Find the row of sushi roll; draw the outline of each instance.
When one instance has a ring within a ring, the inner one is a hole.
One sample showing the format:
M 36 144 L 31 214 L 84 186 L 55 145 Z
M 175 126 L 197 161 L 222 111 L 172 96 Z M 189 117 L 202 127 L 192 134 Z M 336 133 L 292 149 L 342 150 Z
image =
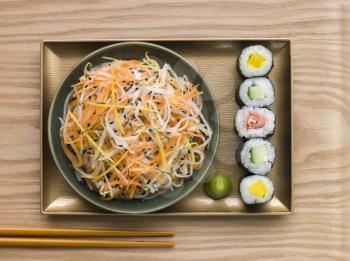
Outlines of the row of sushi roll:
M 274 192 L 274 186 L 272 181 L 266 175 L 271 171 L 275 158 L 275 148 L 271 142 L 265 139 L 274 134 L 275 128 L 275 113 L 268 107 L 273 104 L 275 100 L 275 94 L 273 84 L 266 76 L 271 70 L 273 65 L 273 58 L 271 52 L 265 47 L 261 45 L 255 45 L 244 48 L 238 59 L 239 71 L 245 79 L 241 84 L 236 93 L 236 99 L 241 108 L 237 113 L 235 119 L 235 128 L 239 136 L 246 141 L 238 148 L 236 156 L 238 163 L 248 171 L 249 175 L 245 177 L 241 180 L 239 188 L 241 197 L 244 203 L 248 205 L 266 203 L 272 199 Z

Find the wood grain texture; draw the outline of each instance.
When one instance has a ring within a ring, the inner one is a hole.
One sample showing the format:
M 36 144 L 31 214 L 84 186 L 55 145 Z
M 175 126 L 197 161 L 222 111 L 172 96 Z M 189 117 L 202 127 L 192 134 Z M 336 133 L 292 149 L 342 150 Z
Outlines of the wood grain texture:
M 350 230 L 348 223 L 350 211 L 350 179 L 349 98 L 350 62 L 349 19 L 350 3 L 346 1 L 257 0 L 237 1 L 115 1 L 13 1 L 1 0 L 0 5 L 0 181 L 0 226 L 71 227 L 102 227 L 111 226 L 116 228 L 173 229 L 177 231 L 175 248 L 166 250 L 160 249 L 145 250 L 109 249 L 103 251 L 71 249 L 64 250 L 44 249 L 14 249 L 4 248 L 0 250 L 0 260 L 94 260 L 98 259 L 115 260 L 203 260 L 349 260 Z M 165 38 L 189 37 L 289 37 L 293 39 L 294 85 L 294 195 L 294 214 L 287 217 L 239 217 L 177 218 L 68 217 L 48 217 L 40 215 L 39 144 L 40 87 L 40 40 L 46 39 L 119 38 Z

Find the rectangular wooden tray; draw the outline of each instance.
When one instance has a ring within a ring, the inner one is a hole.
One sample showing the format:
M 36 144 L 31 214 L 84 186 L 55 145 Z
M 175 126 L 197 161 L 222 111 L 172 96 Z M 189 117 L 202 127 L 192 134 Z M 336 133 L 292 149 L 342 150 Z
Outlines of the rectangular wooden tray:
M 221 200 L 213 200 L 204 195 L 202 183 L 188 196 L 174 205 L 162 211 L 146 215 L 166 216 L 185 215 L 277 215 L 290 214 L 292 210 L 292 139 L 293 129 L 292 116 L 292 80 L 291 39 L 202 39 L 190 40 L 182 40 L 148 40 L 164 46 L 177 52 L 186 58 L 200 70 L 212 89 L 219 106 L 220 122 L 220 141 L 217 153 L 209 174 L 215 169 L 220 169 L 231 175 L 233 184 L 232 192 L 229 196 Z M 276 93 L 276 101 L 272 108 L 276 115 L 276 131 L 270 141 L 276 146 L 276 161 L 272 171 L 269 176 L 274 182 L 276 191 L 273 200 L 264 205 L 253 207 L 248 207 L 241 202 L 238 192 L 239 179 L 244 176 L 244 172 L 237 164 L 234 157 L 235 152 L 241 140 L 234 131 L 233 120 L 238 107 L 234 97 L 236 89 L 242 81 L 237 72 L 235 63 L 239 54 L 244 47 L 252 44 L 262 44 L 270 49 L 274 57 L 274 66 L 269 76 L 274 85 Z M 42 41 L 41 52 L 41 213 L 51 215 L 120 215 L 102 210 L 88 203 L 79 197 L 69 186 L 59 172 L 51 156 L 47 138 L 47 117 L 51 101 L 57 86 L 64 76 L 79 60 L 92 51 L 109 44 L 127 40 L 85 40 L 83 41 Z

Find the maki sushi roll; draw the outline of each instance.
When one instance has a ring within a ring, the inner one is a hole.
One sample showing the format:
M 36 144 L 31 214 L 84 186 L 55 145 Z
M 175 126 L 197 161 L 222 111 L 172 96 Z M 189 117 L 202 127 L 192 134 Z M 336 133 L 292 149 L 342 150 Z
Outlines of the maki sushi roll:
M 273 145 L 269 141 L 261 139 L 252 139 L 245 142 L 240 150 L 238 150 L 237 159 L 240 164 L 251 173 L 259 175 L 266 175 L 271 170 L 274 163 L 275 157 L 275 149 Z
M 274 192 L 274 187 L 273 183 L 268 177 L 256 175 L 251 175 L 253 176 L 248 176 L 242 179 L 239 186 L 241 199 L 242 199 L 244 203 L 249 205 L 256 204 L 260 204 L 265 203 L 271 200 L 273 196 Z
M 244 106 L 237 112 L 235 120 L 235 127 L 238 134 L 241 137 L 249 139 L 252 138 L 263 138 L 273 134 L 275 129 L 275 114 L 271 110 L 264 108 L 259 108 L 248 106 Z
M 247 106 L 264 107 L 270 106 L 274 102 L 275 98 L 274 88 L 272 82 L 268 79 L 264 77 L 257 77 L 251 78 L 245 80 L 240 86 L 238 93 L 238 101 L 242 104 Z
M 264 75 L 268 74 L 272 67 L 273 63 L 273 58 L 271 52 L 265 47 L 261 45 L 250 46 L 245 48 L 240 55 L 238 60 L 240 72 L 241 72 L 243 76 L 248 77 L 264 76 Z

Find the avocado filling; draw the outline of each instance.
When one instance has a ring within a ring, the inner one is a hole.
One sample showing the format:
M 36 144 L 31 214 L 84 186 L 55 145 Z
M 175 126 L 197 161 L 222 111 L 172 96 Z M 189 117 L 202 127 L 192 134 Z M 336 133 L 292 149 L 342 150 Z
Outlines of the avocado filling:
M 248 59 L 247 64 L 252 67 L 257 69 L 261 67 L 266 60 L 266 58 L 262 55 L 258 53 L 253 53 L 249 55 Z

